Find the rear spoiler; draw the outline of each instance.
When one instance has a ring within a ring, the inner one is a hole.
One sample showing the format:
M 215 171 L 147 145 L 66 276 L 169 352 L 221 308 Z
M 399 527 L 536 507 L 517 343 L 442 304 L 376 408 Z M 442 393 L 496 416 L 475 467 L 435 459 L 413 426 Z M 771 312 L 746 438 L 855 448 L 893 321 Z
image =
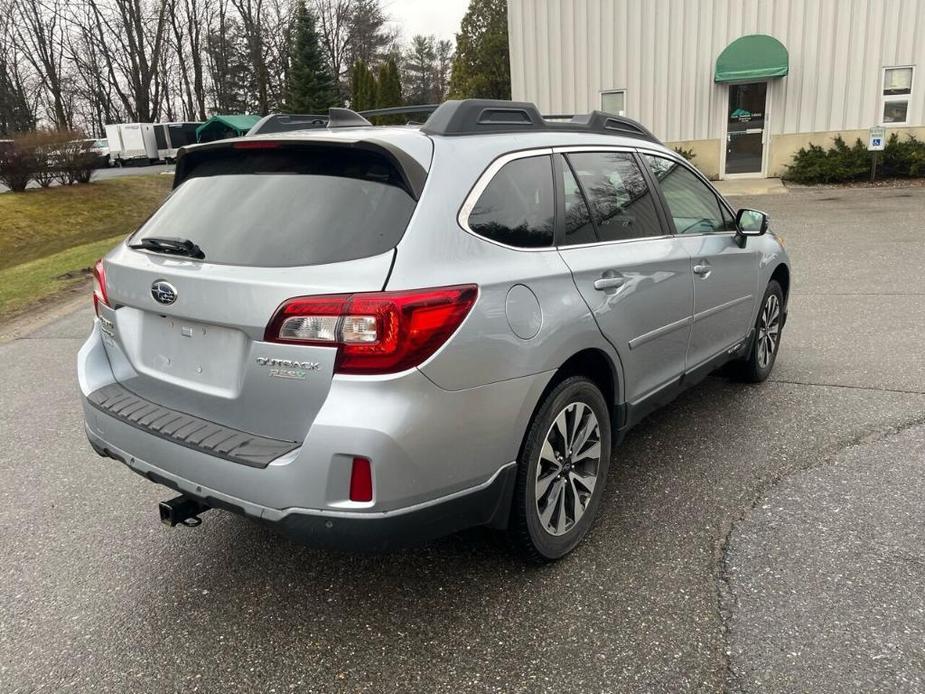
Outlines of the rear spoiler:
M 402 149 L 389 142 L 374 138 L 365 138 L 356 140 L 295 138 L 283 136 L 279 138 L 254 139 L 246 137 L 223 140 L 181 148 L 177 155 L 173 186 L 174 190 L 188 178 L 195 165 L 215 154 L 232 150 L 275 148 L 309 149 L 315 147 L 345 148 L 373 152 L 387 159 L 399 173 L 407 191 L 417 202 L 420 198 L 428 172 L 419 162 Z

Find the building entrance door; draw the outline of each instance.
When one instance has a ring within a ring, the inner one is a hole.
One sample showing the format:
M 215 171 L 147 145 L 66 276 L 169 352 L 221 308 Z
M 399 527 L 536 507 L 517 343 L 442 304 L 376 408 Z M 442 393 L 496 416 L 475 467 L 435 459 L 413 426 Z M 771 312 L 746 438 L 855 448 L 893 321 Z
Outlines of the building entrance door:
M 727 124 L 725 169 L 725 175 L 745 174 L 760 175 L 764 172 L 764 146 L 766 121 L 767 81 L 742 84 L 730 84 L 729 89 Z

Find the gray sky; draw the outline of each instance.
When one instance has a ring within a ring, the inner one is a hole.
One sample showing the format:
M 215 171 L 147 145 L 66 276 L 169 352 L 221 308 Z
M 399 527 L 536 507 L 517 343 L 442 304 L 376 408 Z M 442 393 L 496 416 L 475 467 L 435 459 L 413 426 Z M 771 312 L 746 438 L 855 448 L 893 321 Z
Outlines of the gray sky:
M 403 42 L 409 41 L 414 34 L 434 35 L 439 39 L 454 39 L 462 18 L 469 4 L 469 0 L 384 0 L 383 4 L 393 23 L 401 29 Z

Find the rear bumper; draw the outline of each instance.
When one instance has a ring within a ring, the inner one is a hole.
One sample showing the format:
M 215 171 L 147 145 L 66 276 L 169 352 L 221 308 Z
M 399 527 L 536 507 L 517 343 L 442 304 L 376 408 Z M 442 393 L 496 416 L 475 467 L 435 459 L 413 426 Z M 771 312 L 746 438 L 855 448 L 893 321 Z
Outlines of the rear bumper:
M 168 414 L 154 421 L 140 409 L 136 422 L 124 412 L 107 411 L 106 401 L 92 402 L 93 394 L 110 389 L 117 382 L 96 328 L 78 355 L 78 373 L 88 438 L 97 451 L 121 461 L 140 475 L 216 507 L 225 508 L 270 524 L 310 544 L 381 547 L 398 545 L 447 534 L 466 527 L 487 524 L 502 527 L 506 522 L 509 477 L 534 406 L 551 374 L 540 374 L 458 391 L 442 390 L 416 369 L 393 378 L 335 377 L 328 395 L 296 448 L 256 465 L 242 459 L 241 450 L 222 451 L 247 434 L 236 432 L 210 448 L 207 441 L 177 440 L 182 431 L 153 431 L 181 412 L 159 408 Z M 355 455 L 372 460 L 374 502 L 357 502 L 349 500 L 350 468 Z
M 293 508 L 281 510 L 258 505 L 201 485 L 165 471 L 106 443 L 87 428 L 87 435 L 91 445 L 99 455 L 122 462 L 135 473 L 213 508 L 226 510 L 258 521 L 303 544 L 315 547 L 369 551 L 380 551 L 418 544 L 468 528 L 477 526 L 506 527 L 517 467 L 513 462 L 498 470 L 492 477 L 480 485 L 413 506 L 386 512 L 351 512 Z

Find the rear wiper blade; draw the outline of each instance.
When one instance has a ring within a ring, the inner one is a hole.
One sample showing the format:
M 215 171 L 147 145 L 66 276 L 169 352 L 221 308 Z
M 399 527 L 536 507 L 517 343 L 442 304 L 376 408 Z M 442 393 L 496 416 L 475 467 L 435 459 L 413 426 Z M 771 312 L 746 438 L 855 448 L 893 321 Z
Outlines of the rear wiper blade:
M 134 243 L 128 245 L 133 249 L 142 249 L 164 254 L 184 256 L 199 259 L 205 259 L 205 254 L 197 244 L 188 239 L 161 237 L 145 237 Z

